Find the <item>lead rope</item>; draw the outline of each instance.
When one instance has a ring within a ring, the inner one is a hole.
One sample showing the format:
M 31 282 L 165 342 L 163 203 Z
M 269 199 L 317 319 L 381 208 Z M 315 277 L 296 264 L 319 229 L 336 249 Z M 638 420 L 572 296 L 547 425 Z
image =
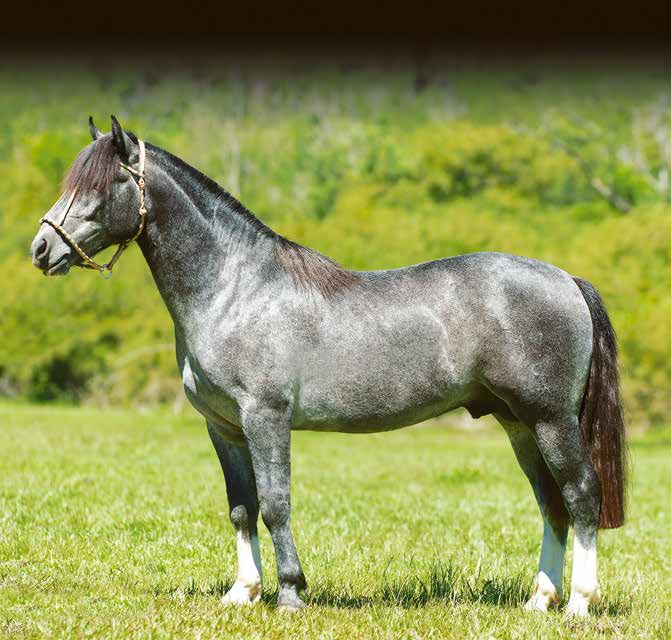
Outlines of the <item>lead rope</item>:
M 145 146 L 144 141 L 138 139 L 139 151 L 139 168 L 137 169 L 120 162 L 120 166 L 139 178 L 136 183 L 139 189 L 140 199 L 140 204 L 138 212 L 140 219 L 140 223 L 134 235 L 129 239 L 119 244 L 115 253 L 109 262 L 105 264 L 100 264 L 96 262 L 88 255 L 62 226 L 74 201 L 77 191 L 76 187 L 70 196 L 64 215 L 60 223 L 54 222 L 45 216 L 40 219 L 40 224 L 47 223 L 75 250 L 82 260 L 81 267 L 96 270 L 105 278 L 110 278 L 114 266 L 125 249 L 140 236 L 145 226 L 147 210 L 145 204 Z

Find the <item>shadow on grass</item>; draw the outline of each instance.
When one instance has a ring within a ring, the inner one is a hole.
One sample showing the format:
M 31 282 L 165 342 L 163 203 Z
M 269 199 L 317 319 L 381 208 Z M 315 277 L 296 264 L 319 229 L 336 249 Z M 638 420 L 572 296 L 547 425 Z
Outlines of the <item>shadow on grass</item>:
M 346 582 L 331 582 L 313 583 L 305 597 L 307 604 L 338 609 L 358 609 L 382 605 L 387 605 L 409 609 L 416 608 L 435 602 L 450 604 L 475 604 L 496 607 L 521 608 L 531 595 L 531 581 L 527 574 L 486 577 L 478 570 L 475 575 L 466 575 L 463 567 L 436 561 L 421 573 L 410 571 L 404 578 L 389 578 L 385 570 L 381 584 L 371 586 L 370 590 L 359 594 Z M 165 589 L 156 588 L 154 594 L 175 597 L 222 597 L 232 585 L 232 581 L 219 580 L 207 585 L 199 585 L 191 578 L 185 586 Z M 625 594 L 616 593 L 605 598 L 593 610 L 597 616 L 616 617 L 631 612 L 631 601 Z M 263 589 L 262 602 L 271 606 L 277 605 L 278 590 Z
M 337 608 L 362 608 L 382 603 L 405 608 L 417 608 L 432 602 L 459 603 L 475 603 L 496 606 L 514 607 L 523 605 L 530 593 L 528 576 L 522 576 L 482 578 L 479 574 L 469 579 L 465 576 L 463 568 L 458 568 L 453 564 L 434 562 L 422 574 L 411 573 L 401 578 L 389 578 L 385 573 L 381 585 L 374 587 L 368 594 L 356 594 L 345 584 L 327 584 L 317 585 L 310 589 L 308 599 L 311 604 Z
M 433 563 L 422 574 L 412 573 L 401 579 L 390 579 L 385 575 L 383 582 L 368 594 L 357 594 L 345 584 L 322 584 L 310 589 L 307 600 L 311 604 L 328 607 L 354 609 L 377 605 L 382 603 L 405 608 L 417 608 L 432 602 L 443 602 L 449 604 L 475 604 L 499 607 L 522 608 L 531 595 L 531 582 L 527 574 L 485 577 L 478 570 L 475 575 L 466 575 L 463 568 L 457 568 L 455 564 L 445 564 L 438 561 Z M 617 617 L 628 613 L 632 610 L 630 599 L 624 594 L 617 593 L 605 598 L 593 610 L 597 616 Z

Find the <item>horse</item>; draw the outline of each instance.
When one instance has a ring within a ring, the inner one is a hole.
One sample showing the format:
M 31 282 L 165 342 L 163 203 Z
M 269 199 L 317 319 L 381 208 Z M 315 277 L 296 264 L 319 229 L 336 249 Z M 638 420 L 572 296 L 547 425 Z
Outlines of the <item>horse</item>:
M 109 273 L 125 248 L 136 239 L 174 323 L 177 362 L 187 398 L 204 419 L 224 473 L 231 520 L 237 539 L 237 578 L 221 601 L 247 605 L 261 600 L 262 576 L 257 524 L 259 513 L 271 536 L 277 561 L 278 608 L 294 612 L 306 606 L 300 595 L 307 585 L 290 527 L 290 445 L 292 429 L 370 434 L 411 425 L 461 407 L 475 417 L 492 414 L 501 424 L 536 497 L 544 524 L 539 565 L 526 609 L 542 611 L 560 603 L 568 529 L 573 525 L 574 547 L 570 597 L 565 612 L 570 616 L 588 616 L 589 605 L 601 599 L 597 573 L 598 528 L 616 528 L 624 523 L 626 472 L 625 427 L 619 389 L 616 338 L 600 295 L 590 283 L 544 262 L 502 253 L 472 253 L 389 270 L 353 271 L 274 232 L 215 182 L 171 153 L 138 139 L 111 116 L 111 133 L 103 134 L 89 118 L 92 142 L 80 152 L 66 176 L 64 193 L 43 218 L 31 246 L 33 264 L 47 275 L 64 275 L 74 265 Z M 92 257 L 112 244 L 120 245 L 111 262 L 101 266 Z

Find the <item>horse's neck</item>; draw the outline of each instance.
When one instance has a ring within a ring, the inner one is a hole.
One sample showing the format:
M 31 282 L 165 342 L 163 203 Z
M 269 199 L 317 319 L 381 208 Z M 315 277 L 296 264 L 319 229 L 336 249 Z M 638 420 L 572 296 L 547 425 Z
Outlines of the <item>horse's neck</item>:
M 265 232 L 248 217 L 231 204 L 231 200 L 201 184 L 195 176 L 170 163 L 169 159 L 159 155 L 148 159 L 146 180 L 150 211 L 145 232 L 138 240 L 159 290 L 179 330 L 196 321 L 215 303 L 226 304 L 226 298 L 236 295 L 242 290 L 255 290 L 264 267 L 274 258 L 272 233 Z

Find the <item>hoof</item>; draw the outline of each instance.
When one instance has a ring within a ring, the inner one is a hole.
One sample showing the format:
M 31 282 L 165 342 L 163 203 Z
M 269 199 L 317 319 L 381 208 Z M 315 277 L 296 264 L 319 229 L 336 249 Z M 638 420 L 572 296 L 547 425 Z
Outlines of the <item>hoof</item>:
M 584 618 L 589 617 L 589 605 L 598 603 L 601 598 L 599 587 L 595 591 L 590 593 L 584 593 L 575 589 L 573 589 L 566 608 L 565 613 L 568 618 Z
M 571 597 L 565 611 L 566 618 L 585 618 L 589 617 L 589 601 L 583 597 L 575 598 Z
M 548 600 L 541 594 L 536 593 L 525 603 L 524 608 L 527 611 L 547 612 L 549 604 Z
M 288 614 L 293 614 L 297 613 L 306 607 L 305 603 L 301 602 L 300 606 L 292 605 L 278 605 L 278 611 Z
M 236 582 L 226 594 L 222 598 L 221 603 L 227 605 L 233 604 L 238 605 L 245 605 L 254 604 L 260 601 L 261 595 L 261 584 L 249 585 L 240 582 Z
M 524 609 L 528 611 L 534 611 L 547 612 L 549 607 L 560 603 L 561 597 L 553 584 L 542 572 L 537 578 L 535 589 L 531 597 L 525 604 Z
M 279 595 L 277 605 L 279 610 L 286 613 L 295 613 L 307 607 L 294 588 L 282 588 Z

